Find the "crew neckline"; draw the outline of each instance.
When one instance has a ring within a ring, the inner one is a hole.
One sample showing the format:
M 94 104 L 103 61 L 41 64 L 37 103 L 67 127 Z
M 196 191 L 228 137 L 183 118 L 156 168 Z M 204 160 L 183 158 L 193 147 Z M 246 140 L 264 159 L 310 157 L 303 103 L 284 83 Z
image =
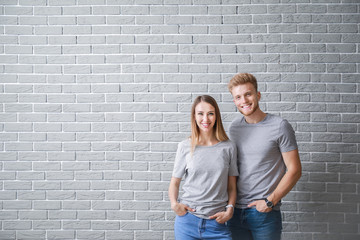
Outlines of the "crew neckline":
M 219 141 L 218 143 L 211 145 L 196 145 L 196 147 L 214 147 L 218 145 L 224 141 Z
M 268 113 L 264 113 L 267 115 L 264 117 L 265 118 L 260 121 L 256 123 L 248 123 L 245 118 L 246 117 L 243 117 L 243 121 L 248 125 L 255 125 L 262 124 L 266 119 L 267 121 L 267 119 L 269 115 Z

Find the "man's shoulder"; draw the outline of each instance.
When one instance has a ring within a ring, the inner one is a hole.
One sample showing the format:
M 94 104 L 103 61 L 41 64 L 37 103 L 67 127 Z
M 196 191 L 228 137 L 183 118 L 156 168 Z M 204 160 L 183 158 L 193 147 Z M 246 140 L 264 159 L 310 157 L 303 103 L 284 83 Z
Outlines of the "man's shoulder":
M 267 121 L 275 124 L 281 124 L 285 122 L 286 124 L 288 121 L 286 119 L 280 116 L 272 114 L 268 114 L 267 120 L 269 120 Z
M 238 126 L 239 125 L 243 122 L 243 118 L 244 118 L 242 115 L 238 114 L 232 121 L 230 125 L 230 128 L 234 126 Z
M 271 114 L 268 122 L 270 123 L 268 124 L 277 129 L 279 129 L 279 132 L 283 132 L 281 133 L 288 132 L 293 132 L 294 130 L 292 126 L 287 119 L 283 118 L 280 116 Z

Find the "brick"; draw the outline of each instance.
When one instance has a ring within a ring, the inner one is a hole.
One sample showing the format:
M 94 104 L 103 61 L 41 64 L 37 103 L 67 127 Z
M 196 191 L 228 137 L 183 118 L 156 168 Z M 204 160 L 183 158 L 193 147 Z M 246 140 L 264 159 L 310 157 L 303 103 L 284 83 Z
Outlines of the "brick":
M 89 74 L 90 72 L 90 66 L 86 65 L 65 65 L 63 71 L 66 74 Z
M 354 64 L 329 64 L 327 68 L 329 72 L 334 73 L 351 73 L 356 72 L 356 68 Z
M 63 222 L 63 229 L 67 230 L 68 229 L 89 229 L 90 227 L 90 221 L 75 221 L 77 220 L 71 221 L 68 220 Z
M 59 231 L 53 230 L 49 230 L 48 232 L 47 230 L 47 235 L 49 239 L 59 239 L 57 238 L 64 239 L 72 239 L 76 236 L 75 235 L 74 231 L 70 231 L 60 230 Z
M 31 222 L 29 221 L 5 221 L 3 225 L 5 225 L 2 227 L 6 230 L 22 230 L 31 229 Z
M 355 114 L 343 114 L 343 122 L 353 123 L 358 122 L 357 120 L 359 117 L 359 115 Z
M 20 172 L 19 171 L 17 179 L 18 178 L 20 180 L 44 180 L 45 178 L 45 176 L 43 172 Z
M 142 132 L 144 131 L 148 131 L 149 129 L 149 124 L 147 123 L 123 123 L 122 126 L 122 131 L 127 132 L 138 131 Z
M 327 188 L 328 190 L 328 192 L 333 192 L 350 193 L 354 193 L 356 188 L 353 184 L 342 184 L 338 183 L 340 184 L 328 184 Z
M 330 232 L 341 233 L 351 233 L 356 234 L 357 232 L 358 226 L 355 224 L 337 224 L 333 223 L 329 225 Z M 332 229 L 336 228 L 340 231 L 335 231 Z
M 118 141 L 133 140 L 133 134 L 129 133 L 110 133 L 106 134 L 106 140 L 111 141 Z
M 161 179 L 160 174 L 161 173 L 153 172 L 134 172 L 133 180 L 134 178 L 134 180 L 151 181 L 159 181 Z
M 337 53 L 341 52 L 342 53 L 354 53 L 356 52 L 355 45 L 353 44 L 328 44 L 327 47 L 327 52 Z
M 340 142 L 341 140 L 341 134 L 324 133 L 315 133 L 313 136 L 313 141 L 318 142 Z
M 355 106 L 348 105 L 342 104 L 336 104 L 330 103 L 328 104 L 327 105 L 327 111 L 330 112 L 338 112 L 336 113 L 343 112 L 356 112 L 356 110 Z
M 341 117 L 340 114 L 333 113 L 333 114 L 328 113 L 322 114 L 324 113 L 312 113 L 312 121 L 319 122 L 340 122 Z
M 1 141 L 16 141 L 18 138 L 16 133 L 12 133 L 6 134 L 8 133 L 2 133 L 4 134 L 0 134 L 0 137 Z
M 106 199 L 111 200 L 133 200 L 133 192 L 129 191 L 107 191 L 106 194 Z M 133 212 L 123 212 L 124 216 L 123 217 L 121 212 L 113 211 L 109 210 L 109 219 L 128 219 L 126 220 L 132 219 L 130 220 L 134 219 L 135 213 Z
M 330 62 L 335 63 L 340 62 L 340 56 L 336 54 L 313 54 L 311 57 L 311 62 L 318 63 L 322 63 L 326 62 L 328 63 Z
M 112 221 L 103 222 L 105 221 L 93 221 L 92 224 L 93 229 L 98 230 L 113 230 L 120 229 L 120 223 L 116 221 L 110 222 Z
M 338 144 L 329 144 L 328 147 L 328 151 L 331 152 L 340 152 L 344 151 L 348 153 L 352 153 L 356 152 L 356 145 L 354 144 L 350 144 L 340 143 Z
M 118 182 L 114 181 L 115 182 L 111 182 L 109 181 L 106 186 L 107 187 L 104 187 L 102 181 L 93 181 L 91 187 L 90 191 L 91 190 L 117 190 L 119 189 L 119 185 Z
M 90 34 L 91 32 L 91 27 L 89 26 L 64 26 L 63 28 L 63 32 L 66 34 L 75 34 L 73 33 L 82 34 Z M 85 49 L 88 47 L 79 47 L 71 46 L 72 48 L 81 49 Z
M 296 33 L 297 31 L 296 25 L 292 24 L 276 24 L 272 25 L 269 25 L 269 32 L 272 33 Z M 265 29 L 260 30 L 262 31 L 257 31 L 257 33 L 265 32 Z

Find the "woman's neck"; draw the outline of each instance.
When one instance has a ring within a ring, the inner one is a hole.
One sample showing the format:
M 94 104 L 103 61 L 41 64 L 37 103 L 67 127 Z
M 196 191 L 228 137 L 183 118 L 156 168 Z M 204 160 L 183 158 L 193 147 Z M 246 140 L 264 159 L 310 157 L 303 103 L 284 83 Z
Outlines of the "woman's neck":
M 207 146 L 211 146 L 218 143 L 219 142 L 213 133 L 209 134 L 211 133 L 207 134 L 203 133 L 204 134 L 200 134 L 199 140 L 198 144 L 200 145 Z

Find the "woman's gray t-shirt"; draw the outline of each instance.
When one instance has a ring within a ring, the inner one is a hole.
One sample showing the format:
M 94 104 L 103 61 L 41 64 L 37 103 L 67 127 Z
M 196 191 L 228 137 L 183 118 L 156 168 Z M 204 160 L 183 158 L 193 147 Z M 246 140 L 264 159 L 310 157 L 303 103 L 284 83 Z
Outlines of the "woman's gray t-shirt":
M 237 159 L 237 153 L 236 146 L 230 141 L 223 141 L 211 146 L 198 146 L 197 145 L 192 155 L 191 150 L 190 140 L 188 139 L 179 143 L 178 147 L 172 176 L 178 178 L 183 178 L 183 183 L 182 187 L 183 193 L 179 200 L 182 203 L 196 210 L 193 214 L 201 218 L 207 219 L 212 215 L 220 211 L 224 211 L 228 201 L 228 194 L 227 190 L 228 180 L 228 176 L 238 176 Z

